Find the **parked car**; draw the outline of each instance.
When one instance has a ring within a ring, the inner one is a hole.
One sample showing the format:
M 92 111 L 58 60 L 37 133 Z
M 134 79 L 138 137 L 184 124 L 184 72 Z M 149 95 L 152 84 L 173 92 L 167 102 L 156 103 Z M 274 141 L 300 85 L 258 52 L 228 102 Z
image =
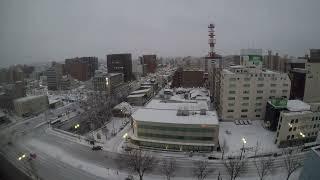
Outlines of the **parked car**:
M 102 150 L 104 148 L 101 146 L 93 146 L 92 149 L 94 151 L 98 150 Z

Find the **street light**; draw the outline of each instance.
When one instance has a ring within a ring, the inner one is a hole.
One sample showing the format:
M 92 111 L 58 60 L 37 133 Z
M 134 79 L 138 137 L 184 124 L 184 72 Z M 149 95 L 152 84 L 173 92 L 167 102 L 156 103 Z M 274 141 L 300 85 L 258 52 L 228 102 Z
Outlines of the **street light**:
M 244 152 L 244 145 L 246 144 L 246 140 L 244 136 L 241 140 L 242 140 L 243 144 L 240 156 L 240 160 L 241 160 Z
M 123 136 L 123 139 L 126 139 L 128 135 L 126 132 Z
M 24 153 L 22 156 L 18 157 L 18 159 L 19 161 L 25 158 L 26 156 Z
M 80 126 L 81 125 L 77 124 L 73 127 L 76 129 L 80 127 Z
M 306 137 L 305 136 L 301 131 L 300 134 L 302 137 Z

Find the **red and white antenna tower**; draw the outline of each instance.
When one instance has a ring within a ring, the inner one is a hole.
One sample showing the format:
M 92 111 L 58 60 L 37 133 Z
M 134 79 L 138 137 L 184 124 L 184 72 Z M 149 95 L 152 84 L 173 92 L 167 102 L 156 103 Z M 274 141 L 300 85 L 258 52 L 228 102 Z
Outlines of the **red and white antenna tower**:
M 215 57 L 215 43 L 216 45 L 215 37 L 215 33 L 214 35 L 215 31 L 214 32 L 215 25 L 213 24 L 209 24 L 208 28 L 209 36 L 208 34 L 209 38 L 209 39 L 208 43 L 210 48 L 208 56 L 208 59 L 214 59 Z

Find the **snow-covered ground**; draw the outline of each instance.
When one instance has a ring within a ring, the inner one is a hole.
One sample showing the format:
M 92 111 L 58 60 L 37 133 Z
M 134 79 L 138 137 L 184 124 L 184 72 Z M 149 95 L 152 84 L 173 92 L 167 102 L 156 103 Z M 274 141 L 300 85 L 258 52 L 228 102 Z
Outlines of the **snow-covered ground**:
M 242 138 L 245 138 L 246 144 L 245 142 L 244 146 L 245 149 L 249 149 L 256 146 L 257 142 L 259 143 L 259 147 L 264 151 L 262 152 L 272 152 L 279 151 L 279 147 L 278 149 L 275 143 L 274 145 L 274 138 L 276 134 L 277 133 L 264 129 L 262 125 L 262 121 L 256 121 L 250 121 L 253 123 L 250 125 L 237 125 L 233 122 L 220 122 L 219 136 L 219 140 L 222 145 L 223 141 L 225 141 L 226 145 L 226 155 L 235 153 L 240 151 L 240 150 L 243 146 L 243 142 Z M 229 135 L 227 131 L 231 133 Z
M 121 180 L 125 179 L 128 175 L 128 172 L 126 172 L 101 166 L 85 160 L 80 159 L 76 157 L 72 154 L 65 151 L 59 147 L 52 145 L 42 141 L 36 140 L 31 140 L 27 142 L 27 144 L 31 151 L 35 151 L 44 153 L 58 160 L 75 168 L 80 169 L 96 176 L 106 178 L 106 179 Z M 265 178 L 265 180 L 280 180 L 285 179 L 286 175 L 284 171 L 280 173 L 274 174 Z M 146 174 L 143 179 L 150 180 L 161 180 L 165 179 L 164 176 L 158 175 Z M 300 169 L 291 175 L 290 180 L 297 180 L 300 173 Z M 254 177 L 243 177 L 237 178 L 240 180 L 255 180 L 259 178 L 256 176 Z M 178 177 L 173 178 L 179 180 L 190 180 L 195 178 L 193 177 Z M 217 178 L 217 172 L 215 172 L 207 178 L 209 179 L 213 179 Z M 135 180 L 139 178 L 134 175 Z M 222 179 L 229 179 L 226 176 Z

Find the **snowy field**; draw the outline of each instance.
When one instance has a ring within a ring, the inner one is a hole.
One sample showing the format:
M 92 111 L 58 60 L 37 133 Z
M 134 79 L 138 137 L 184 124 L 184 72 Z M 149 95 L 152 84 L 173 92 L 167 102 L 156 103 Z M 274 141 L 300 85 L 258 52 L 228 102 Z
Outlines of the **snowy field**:
M 256 146 L 257 142 L 260 144 L 260 148 L 265 152 L 272 152 L 279 151 L 279 147 L 278 149 L 275 143 L 274 145 L 274 140 L 276 133 L 268 130 L 264 129 L 262 125 L 262 121 L 256 121 L 250 121 L 253 123 L 250 125 L 237 125 L 233 122 L 220 122 L 219 138 L 220 144 L 222 144 L 224 140 L 226 144 L 226 155 L 231 155 L 231 154 L 239 152 L 242 147 L 243 147 L 243 143 L 242 138 L 245 138 L 246 142 L 244 145 L 245 149 L 251 150 L 249 149 L 252 148 Z M 231 133 L 229 135 L 227 131 Z

